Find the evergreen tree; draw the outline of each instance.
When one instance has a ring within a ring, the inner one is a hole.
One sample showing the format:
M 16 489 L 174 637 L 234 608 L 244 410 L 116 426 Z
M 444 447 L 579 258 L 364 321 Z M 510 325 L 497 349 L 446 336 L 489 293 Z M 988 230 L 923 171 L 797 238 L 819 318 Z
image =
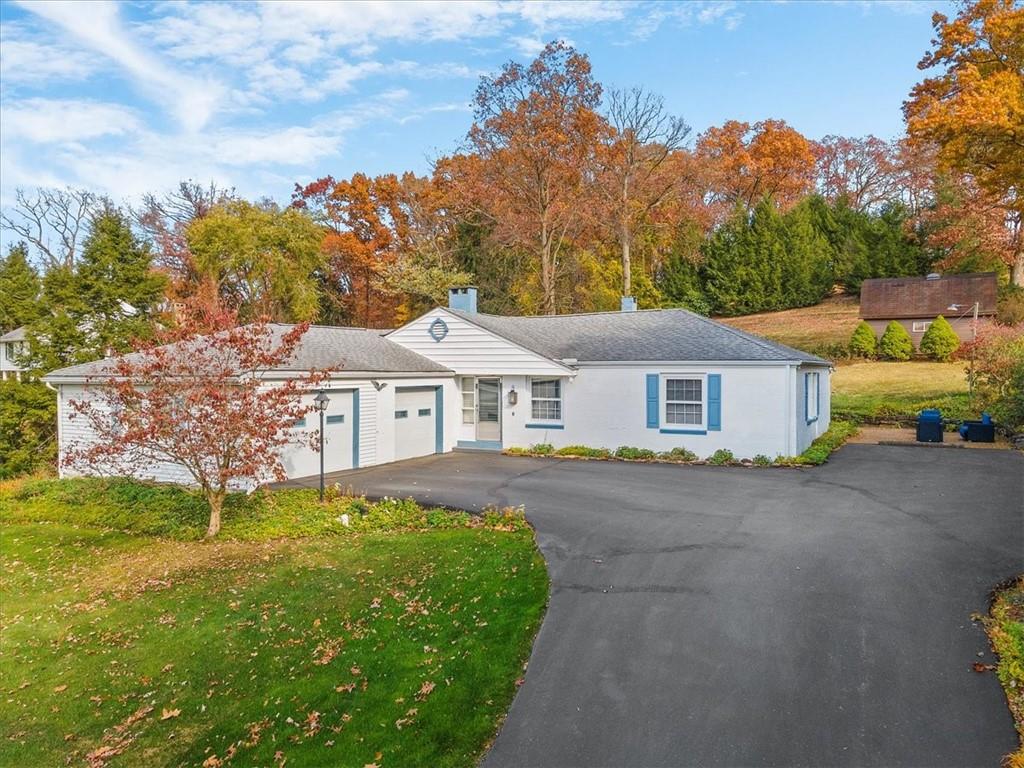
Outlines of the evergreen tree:
M 870 359 L 875 356 L 877 348 L 877 340 L 874 332 L 871 326 L 865 321 L 861 321 L 852 334 L 848 348 L 851 355 L 858 357 Z
M 76 266 L 57 266 L 47 272 L 42 281 L 41 315 L 28 325 L 29 367 L 39 374 L 61 367 L 102 358 L 113 352 L 130 351 L 133 340 L 151 337 L 164 292 L 165 277 L 153 270 L 150 248 L 136 238 L 123 214 L 115 209 L 107 209 L 94 219 Z
M 32 322 L 40 315 L 39 301 L 41 288 L 40 276 L 29 262 L 27 246 L 20 242 L 9 247 L 7 256 L 0 260 L 0 335 Z
M 929 326 L 922 338 L 920 344 L 920 351 L 932 359 L 939 361 L 949 361 L 960 345 L 960 340 L 950 323 L 940 314 Z
M 893 361 L 908 361 L 913 353 L 913 343 L 910 336 L 904 327 L 898 321 L 890 321 L 878 344 L 878 352 L 881 357 Z
M 84 245 L 76 276 L 77 289 L 85 308 L 85 320 L 89 327 L 91 346 L 98 352 L 104 353 L 108 350 L 119 352 L 129 351 L 133 340 L 150 337 L 153 327 L 153 322 L 163 299 L 167 279 L 153 269 L 153 258 L 149 246 L 139 241 L 132 231 L 127 218 L 114 208 L 96 217 Z

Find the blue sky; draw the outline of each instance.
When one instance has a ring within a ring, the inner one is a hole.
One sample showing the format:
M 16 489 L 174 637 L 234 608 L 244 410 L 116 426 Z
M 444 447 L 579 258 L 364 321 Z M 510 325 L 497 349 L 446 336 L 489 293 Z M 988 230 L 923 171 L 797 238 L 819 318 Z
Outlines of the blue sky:
M 430 158 L 455 148 L 471 122 L 470 100 L 479 74 L 494 71 L 509 59 L 528 61 L 548 39 L 564 39 L 591 56 L 596 79 L 610 86 L 642 85 L 663 94 L 671 111 L 684 116 L 696 132 L 729 119 L 782 118 L 812 139 L 831 133 L 893 137 L 902 133 L 901 102 L 921 75 L 915 65 L 930 43 L 932 10 L 952 13 L 947 2 L 700 2 L 682 3 L 618 2 L 218 3 L 1 2 L 0 6 L 0 204 L 8 203 L 16 187 L 71 185 L 95 189 L 127 202 L 190 178 L 235 187 L 243 196 L 287 202 L 294 184 L 321 176 L 428 170 Z

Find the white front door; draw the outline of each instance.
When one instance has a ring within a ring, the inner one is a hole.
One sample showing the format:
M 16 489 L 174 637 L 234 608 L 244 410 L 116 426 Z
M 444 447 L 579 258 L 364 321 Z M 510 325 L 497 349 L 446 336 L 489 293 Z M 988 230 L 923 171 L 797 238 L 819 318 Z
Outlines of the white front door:
M 400 389 L 396 390 L 394 420 L 395 461 L 435 453 L 437 417 L 435 410 L 436 396 L 434 387 L 424 388 Z

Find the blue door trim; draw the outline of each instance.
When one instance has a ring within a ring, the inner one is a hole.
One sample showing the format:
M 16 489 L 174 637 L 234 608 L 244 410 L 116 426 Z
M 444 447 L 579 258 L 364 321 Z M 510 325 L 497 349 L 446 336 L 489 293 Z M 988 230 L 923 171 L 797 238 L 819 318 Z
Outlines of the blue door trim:
M 353 412 L 352 437 L 352 468 L 359 468 L 359 453 L 360 445 L 359 441 L 360 423 L 360 393 L 358 389 L 352 391 L 353 404 L 352 402 Z
M 443 387 L 439 385 L 434 387 L 435 395 L 435 453 L 439 454 L 444 452 L 444 437 L 443 433 L 444 423 L 444 415 L 443 410 L 444 406 L 443 391 Z

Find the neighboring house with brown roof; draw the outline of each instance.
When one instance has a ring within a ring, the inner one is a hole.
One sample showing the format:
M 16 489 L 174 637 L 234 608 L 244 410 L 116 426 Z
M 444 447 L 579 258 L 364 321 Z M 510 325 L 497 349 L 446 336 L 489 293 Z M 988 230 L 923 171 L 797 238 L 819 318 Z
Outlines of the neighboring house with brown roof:
M 996 313 L 997 293 L 996 272 L 942 276 L 935 273 L 922 277 L 879 278 L 866 280 L 862 283 L 860 298 L 860 318 L 866 321 L 878 335 L 883 333 L 888 323 L 895 320 L 905 327 L 917 348 L 924 333 L 935 318 L 941 314 L 950 323 L 962 341 L 971 341 L 974 336 L 974 304 L 978 304 L 979 324 L 989 322 Z

